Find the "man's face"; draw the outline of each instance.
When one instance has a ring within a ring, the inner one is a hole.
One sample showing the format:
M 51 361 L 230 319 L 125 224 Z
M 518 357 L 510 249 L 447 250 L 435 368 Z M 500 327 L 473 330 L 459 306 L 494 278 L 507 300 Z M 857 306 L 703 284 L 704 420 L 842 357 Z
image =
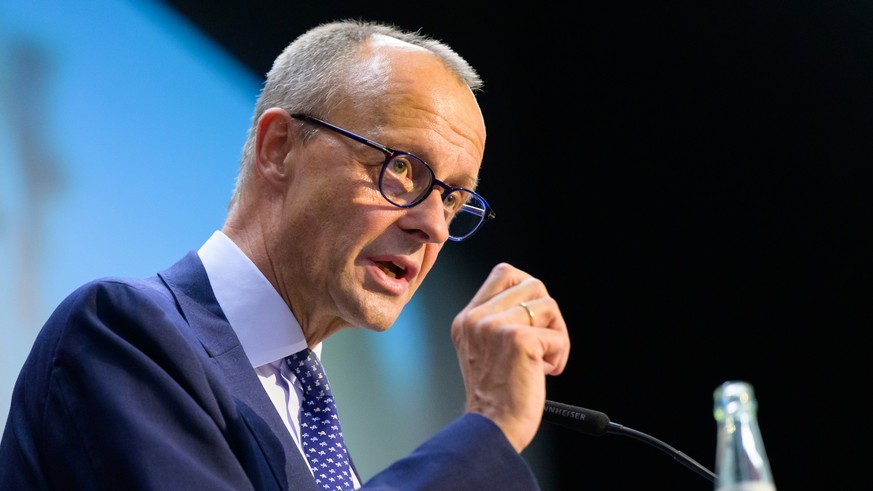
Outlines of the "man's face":
M 295 148 L 285 157 L 292 170 L 271 252 L 280 290 L 306 331 L 329 334 L 342 327 L 363 327 L 383 331 L 392 325 L 432 267 L 449 234 L 439 191 L 431 193 L 421 204 L 404 210 L 389 203 L 378 191 L 378 177 L 385 154 L 322 127 L 312 140 Z M 409 50 L 391 50 L 385 61 L 389 68 L 402 67 L 390 80 L 385 103 L 379 110 L 387 118 L 379 120 L 381 131 L 361 110 L 337 111 L 328 122 L 393 148 L 410 152 L 424 159 L 432 167 L 437 178 L 454 187 L 474 188 L 484 151 L 485 129 L 480 110 L 470 90 L 428 55 Z

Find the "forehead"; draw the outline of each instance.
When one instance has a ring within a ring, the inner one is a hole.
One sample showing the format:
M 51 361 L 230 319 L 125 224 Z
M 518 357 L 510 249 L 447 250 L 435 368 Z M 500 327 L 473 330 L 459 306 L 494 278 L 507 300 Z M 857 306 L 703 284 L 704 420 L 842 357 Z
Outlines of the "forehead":
M 480 109 L 473 93 L 459 77 L 448 69 L 440 60 L 426 50 L 394 40 L 400 46 L 390 43 L 376 47 L 376 57 L 381 58 L 379 64 L 387 73 L 383 104 L 379 109 L 382 129 L 381 137 L 388 140 L 384 143 L 415 153 L 429 162 L 441 179 L 454 178 L 454 186 L 474 187 L 484 153 L 486 134 L 484 122 Z

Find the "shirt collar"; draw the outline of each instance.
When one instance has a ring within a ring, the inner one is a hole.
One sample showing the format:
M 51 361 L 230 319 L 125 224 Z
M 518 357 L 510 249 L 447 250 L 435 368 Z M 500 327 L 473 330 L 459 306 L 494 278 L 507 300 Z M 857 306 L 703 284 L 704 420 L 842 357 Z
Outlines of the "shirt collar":
M 282 359 L 307 347 L 306 341 L 300 325 L 287 305 L 275 289 L 255 265 L 232 240 L 220 231 L 215 231 L 197 252 L 205 268 L 216 299 L 238 338 L 252 366 L 256 367 Z M 320 342 L 313 350 L 320 356 L 321 346 Z

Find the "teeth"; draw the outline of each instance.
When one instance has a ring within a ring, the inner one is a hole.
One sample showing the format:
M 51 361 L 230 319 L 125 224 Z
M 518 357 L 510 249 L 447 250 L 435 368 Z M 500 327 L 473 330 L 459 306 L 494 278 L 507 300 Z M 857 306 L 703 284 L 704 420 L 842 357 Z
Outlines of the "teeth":
M 400 266 L 393 263 L 380 263 L 379 268 L 386 274 L 391 277 L 396 278 L 400 277 L 404 273 L 404 269 Z
M 385 274 L 394 278 L 396 278 L 397 277 L 395 271 L 396 270 L 392 267 L 393 265 L 388 264 L 384 264 L 380 266 L 380 267 Z

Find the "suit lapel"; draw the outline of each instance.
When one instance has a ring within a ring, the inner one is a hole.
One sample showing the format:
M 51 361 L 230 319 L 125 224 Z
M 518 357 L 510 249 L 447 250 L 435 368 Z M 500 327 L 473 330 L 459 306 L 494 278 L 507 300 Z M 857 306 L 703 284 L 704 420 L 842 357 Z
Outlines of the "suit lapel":
M 173 293 L 186 320 L 208 354 L 220 369 L 239 412 L 261 449 L 265 458 L 282 488 L 287 489 L 289 482 L 296 488 L 310 484 L 313 490 L 317 489 L 307 465 L 288 432 L 275 408 L 264 390 L 241 345 L 214 296 L 205 270 L 196 252 L 192 251 L 176 264 L 159 274 Z

